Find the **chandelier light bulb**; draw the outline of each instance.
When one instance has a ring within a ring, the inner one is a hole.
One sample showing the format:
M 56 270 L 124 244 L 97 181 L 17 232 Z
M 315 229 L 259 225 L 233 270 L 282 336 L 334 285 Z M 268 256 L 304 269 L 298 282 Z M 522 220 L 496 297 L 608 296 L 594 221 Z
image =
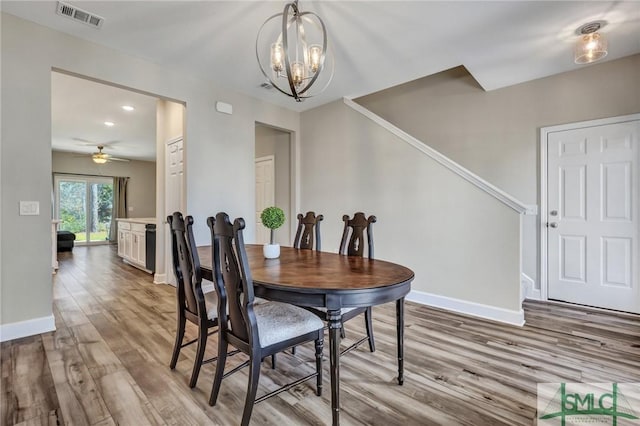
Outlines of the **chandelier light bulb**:
M 322 46 L 315 44 L 309 47 L 310 68 L 312 73 L 316 73 L 319 69 L 321 65 L 322 59 Z
M 284 66 L 283 65 L 284 56 L 282 44 L 278 43 L 273 43 L 271 46 L 271 67 L 275 73 L 279 73 L 283 70 Z
M 305 68 L 303 63 L 299 62 L 295 62 L 291 64 L 291 72 L 294 85 L 298 87 L 302 84 L 305 78 L 305 74 L 304 72 Z

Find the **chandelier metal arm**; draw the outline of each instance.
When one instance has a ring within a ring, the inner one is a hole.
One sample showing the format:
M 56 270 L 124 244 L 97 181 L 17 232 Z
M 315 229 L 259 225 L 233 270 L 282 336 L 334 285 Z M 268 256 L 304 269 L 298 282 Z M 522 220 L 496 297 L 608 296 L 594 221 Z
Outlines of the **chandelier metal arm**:
M 290 89 L 294 98 L 298 101 L 300 101 L 291 73 L 291 67 L 290 60 L 288 52 L 288 37 L 287 18 L 289 15 L 289 8 L 293 8 L 294 14 L 294 18 L 296 26 L 298 26 L 297 17 L 298 9 L 297 4 L 293 3 L 286 4 L 283 12 L 282 29 L 282 35 L 284 55 L 285 69 Z
M 304 94 L 307 90 L 311 88 L 324 68 L 324 63 L 326 54 L 327 46 L 327 40 L 326 29 L 324 23 L 320 17 L 316 13 L 312 12 L 304 12 L 299 16 L 301 17 L 304 15 L 311 15 L 316 17 L 321 26 L 323 35 L 323 42 L 322 46 L 323 48 L 320 60 L 320 65 L 317 71 L 313 76 L 308 84 L 300 91 L 299 95 Z

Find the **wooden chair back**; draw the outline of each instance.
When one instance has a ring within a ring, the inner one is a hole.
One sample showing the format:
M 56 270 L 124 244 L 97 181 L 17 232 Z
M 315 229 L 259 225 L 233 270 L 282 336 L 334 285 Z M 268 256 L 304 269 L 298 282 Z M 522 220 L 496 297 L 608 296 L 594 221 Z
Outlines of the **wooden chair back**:
M 314 244 L 314 237 L 315 239 L 315 250 L 320 251 L 321 249 L 320 223 L 323 219 L 323 215 L 316 215 L 314 211 L 309 211 L 305 215 L 299 214 L 297 215 L 298 225 L 293 245 L 293 248 L 313 250 Z
M 177 284 L 178 306 L 182 306 L 187 312 L 194 316 L 202 315 L 206 318 L 206 310 L 203 292 L 201 286 L 202 282 L 200 265 L 192 229 L 193 219 L 190 215 L 185 220 L 180 212 L 176 212 L 166 218 L 170 225 L 172 241 L 172 262 Z
M 348 215 L 343 215 L 344 227 L 339 252 L 341 255 L 358 256 L 364 256 L 364 250 L 365 240 L 364 235 L 366 231 L 366 242 L 368 250 L 368 258 L 374 259 L 374 248 L 372 228 L 372 224 L 378 220 L 373 214 L 367 218 L 363 212 L 356 212 L 351 220 Z
M 219 309 L 218 310 L 220 331 L 235 337 L 249 347 L 254 345 L 259 346 L 257 322 L 253 309 L 254 299 L 253 281 L 252 280 L 243 239 L 244 219 L 238 217 L 232 225 L 227 214 L 222 212 L 213 217 L 208 217 L 207 222 L 210 229 L 213 246 L 214 283 L 218 296 Z

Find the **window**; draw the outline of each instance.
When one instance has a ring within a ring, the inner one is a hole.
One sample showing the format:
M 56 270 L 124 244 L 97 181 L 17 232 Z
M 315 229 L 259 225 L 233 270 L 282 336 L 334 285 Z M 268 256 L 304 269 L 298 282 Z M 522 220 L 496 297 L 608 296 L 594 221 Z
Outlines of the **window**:
M 76 236 L 75 244 L 103 244 L 109 242 L 112 217 L 113 199 L 113 179 L 95 176 L 55 175 L 54 181 L 55 187 L 55 207 L 56 217 L 60 222 L 58 229 L 73 232 Z

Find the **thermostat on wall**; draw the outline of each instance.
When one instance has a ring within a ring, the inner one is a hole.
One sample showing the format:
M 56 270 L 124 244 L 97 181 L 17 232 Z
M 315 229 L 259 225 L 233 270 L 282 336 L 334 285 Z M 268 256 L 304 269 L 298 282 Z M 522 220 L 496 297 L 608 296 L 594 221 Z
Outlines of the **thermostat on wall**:
M 231 104 L 226 103 L 218 101 L 215 106 L 216 106 L 216 111 L 222 113 L 231 115 L 233 111 L 232 112 L 233 108 Z

